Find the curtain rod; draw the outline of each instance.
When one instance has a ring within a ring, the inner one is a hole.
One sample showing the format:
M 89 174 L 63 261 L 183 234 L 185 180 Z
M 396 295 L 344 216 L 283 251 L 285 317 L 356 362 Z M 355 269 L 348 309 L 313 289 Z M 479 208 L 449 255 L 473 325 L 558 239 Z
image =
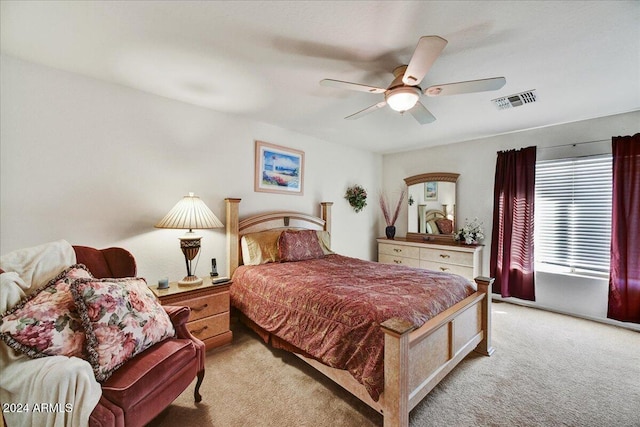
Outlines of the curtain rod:
M 574 147 L 579 145 L 595 143 L 604 142 L 609 142 L 612 140 L 610 139 L 601 139 L 603 140 L 584 141 L 586 142 L 571 143 L 553 146 L 545 147 L 538 147 L 541 149 L 548 149 L 559 148 L 569 146 L 574 146 Z

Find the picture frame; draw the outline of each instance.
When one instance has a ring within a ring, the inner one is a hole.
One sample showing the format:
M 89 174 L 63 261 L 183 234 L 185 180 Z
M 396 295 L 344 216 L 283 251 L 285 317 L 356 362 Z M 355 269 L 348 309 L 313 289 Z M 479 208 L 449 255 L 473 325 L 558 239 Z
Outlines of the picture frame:
M 286 194 L 303 195 L 304 183 L 304 152 L 290 148 L 255 140 L 255 192 L 262 192 Z
M 425 194 L 424 195 L 425 201 L 436 201 L 438 198 L 438 182 L 436 181 L 432 181 L 430 182 L 425 182 L 424 186 L 424 190 Z

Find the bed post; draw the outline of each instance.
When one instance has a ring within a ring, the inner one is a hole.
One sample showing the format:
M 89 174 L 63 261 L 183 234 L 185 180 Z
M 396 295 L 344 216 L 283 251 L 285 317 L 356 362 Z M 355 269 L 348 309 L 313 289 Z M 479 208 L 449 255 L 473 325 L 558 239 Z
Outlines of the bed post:
M 415 329 L 414 325 L 408 321 L 396 318 L 391 318 L 380 325 L 385 335 L 384 368 L 384 405 L 383 409 L 384 427 L 409 427 L 409 391 L 409 333 Z
M 227 274 L 230 279 L 239 264 L 239 220 L 238 209 L 241 199 L 237 198 L 225 198 L 226 206 L 226 224 L 227 246 Z
M 476 283 L 478 291 L 484 293 L 485 297 L 481 303 L 482 305 L 482 322 L 483 338 L 476 348 L 475 351 L 486 356 L 491 356 L 495 350 L 492 346 L 491 333 L 491 288 L 494 278 L 482 277 L 477 277 L 474 279 Z
M 331 208 L 333 204 L 333 202 L 321 202 L 321 219 L 325 220 L 324 230 L 330 233 L 331 233 Z

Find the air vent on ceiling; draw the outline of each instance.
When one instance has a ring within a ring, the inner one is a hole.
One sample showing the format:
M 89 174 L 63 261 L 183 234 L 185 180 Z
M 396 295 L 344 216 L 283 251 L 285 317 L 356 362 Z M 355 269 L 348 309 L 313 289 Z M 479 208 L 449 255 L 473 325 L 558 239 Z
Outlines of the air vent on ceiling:
M 496 106 L 500 110 L 519 106 L 531 103 L 536 102 L 537 98 L 536 89 L 508 96 L 495 99 L 491 100 Z

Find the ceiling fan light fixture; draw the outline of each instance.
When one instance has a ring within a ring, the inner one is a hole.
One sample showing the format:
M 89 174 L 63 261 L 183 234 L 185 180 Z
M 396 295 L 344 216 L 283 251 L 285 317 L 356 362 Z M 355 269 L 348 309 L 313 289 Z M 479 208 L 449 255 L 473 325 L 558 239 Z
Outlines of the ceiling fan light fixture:
M 386 94 L 385 99 L 390 108 L 396 111 L 401 112 L 407 111 L 414 107 L 420 96 L 420 90 L 415 87 L 400 87 L 390 91 Z

